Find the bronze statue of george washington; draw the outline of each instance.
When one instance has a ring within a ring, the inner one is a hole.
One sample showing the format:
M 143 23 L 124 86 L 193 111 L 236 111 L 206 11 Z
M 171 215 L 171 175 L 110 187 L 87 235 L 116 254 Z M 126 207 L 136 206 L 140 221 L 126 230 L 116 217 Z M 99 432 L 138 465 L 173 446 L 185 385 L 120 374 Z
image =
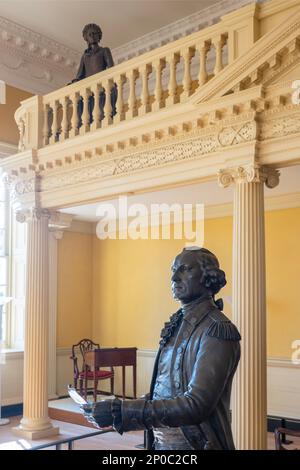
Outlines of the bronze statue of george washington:
M 154 367 L 150 393 L 142 399 L 122 401 L 116 398 L 82 406 L 85 416 L 100 428 L 112 427 L 120 433 L 133 430 L 147 430 L 148 438 L 147 449 L 162 450 L 217 450 L 234 449 L 230 420 L 230 400 L 232 381 L 237 368 L 240 356 L 240 335 L 237 329 L 222 312 L 223 304 L 221 299 L 215 301 L 215 296 L 226 283 L 225 274 L 220 268 L 216 256 L 205 248 L 191 247 L 183 250 L 175 259 L 172 266 L 172 290 L 174 298 L 181 302 L 181 307 L 170 319 L 162 330 L 160 344 Z

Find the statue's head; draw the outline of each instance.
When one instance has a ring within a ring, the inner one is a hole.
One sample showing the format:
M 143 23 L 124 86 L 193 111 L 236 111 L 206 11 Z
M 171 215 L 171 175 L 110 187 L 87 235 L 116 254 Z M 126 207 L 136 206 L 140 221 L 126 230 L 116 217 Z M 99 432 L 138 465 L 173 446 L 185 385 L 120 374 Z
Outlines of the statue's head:
M 205 248 L 191 247 L 183 250 L 175 259 L 172 265 L 172 289 L 173 297 L 184 304 L 201 297 L 205 298 L 217 294 L 226 283 L 225 273 L 219 267 L 219 262 L 215 255 Z
M 82 32 L 82 33 L 84 40 L 89 44 L 87 45 L 98 44 L 101 40 L 102 36 L 102 32 L 101 28 L 97 25 L 92 23 L 85 25 L 85 26 Z

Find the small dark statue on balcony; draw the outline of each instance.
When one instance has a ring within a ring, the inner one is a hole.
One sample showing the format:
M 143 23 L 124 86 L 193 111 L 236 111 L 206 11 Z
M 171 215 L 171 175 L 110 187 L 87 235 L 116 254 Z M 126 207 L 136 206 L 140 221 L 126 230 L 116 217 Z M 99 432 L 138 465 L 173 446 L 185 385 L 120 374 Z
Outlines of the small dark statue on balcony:
M 102 29 L 97 25 L 92 23 L 86 25 L 83 29 L 82 34 L 84 39 L 87 43 L 88 47 L 84 52 L 81 58 L 80 64 L 75 78 L 70 82 L 72 83 L 76 82 L 114 66 L 114 64 L 111 52 L 109 48 L 99 46 L 102 36 Z M 115 107 L 117 99 L 117 89 L 115 84 L 111 91 L 112 115 L 115 115 Z M 103 111 L 105 103 L 105 93 L 104 91 L 100 93 L 99 99 L 101 114 L 101 120 L 103 117 Z M 89 102 L 89 108 L 90 116 L 92 116 L 92 110 L 94 106 L 94 97 L 91 95 Z M 79 101 L 79 113 L 81 116 L 83 107 L 82 101 Z
M 98 25 L 94 24 L 86 24 L 82 32 L 83 38 L 87 42 L 88 48 L 84 52 L 82 56 L 78 71 L 76 77 L 72 82 L 78 81 L 85 78 L 114 66 L 112 55 L 110 49 L 106 47 L 100 47 L 99 43 L 102 37 L 102 33 L 101 29 Z
M 210 450 L 235 449 L 231 431 L 229 410 L 232 381 L 240 358 L 240 336 L 237 329 L 222 312 L 223 303 L 221 299 L 215 301 L 215 296 L 226 283 L 225 274 L 220 268 L 218 260 L 213 253 L 204 248 L 192 247 L 183 250 L 175 259 L 172 266 L 172 289 L 174 298 L 180 301 L 181 307 L 170 319 L 161 332 L 160 345 L 155 364 L 150 392 L 144 399 L 122 401 L 118 399 L 106 400 L 81 406 L 86 418 L 100 428 L 112 427 L 120 433 L 125 431 L 147 429 L 147 448 L 158 450 Z

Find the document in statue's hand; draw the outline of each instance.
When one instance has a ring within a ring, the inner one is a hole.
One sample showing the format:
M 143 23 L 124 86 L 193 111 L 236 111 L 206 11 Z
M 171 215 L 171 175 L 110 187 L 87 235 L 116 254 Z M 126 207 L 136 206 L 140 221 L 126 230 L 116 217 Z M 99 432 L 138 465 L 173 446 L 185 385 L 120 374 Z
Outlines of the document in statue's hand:
M 68 386 L 68 393 L 70 396 L 74 401 L 76 403 L 80 405 L 86 405 L 88 404 L 86 400 L 79 394 L 73 386 L 69 385 Z

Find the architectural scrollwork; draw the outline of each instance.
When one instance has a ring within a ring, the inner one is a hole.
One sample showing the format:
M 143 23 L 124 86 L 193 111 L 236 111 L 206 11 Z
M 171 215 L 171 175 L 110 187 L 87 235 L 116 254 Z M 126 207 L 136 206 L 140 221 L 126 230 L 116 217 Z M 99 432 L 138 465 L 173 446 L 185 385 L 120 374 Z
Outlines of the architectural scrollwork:
M 234 183 L 265 183 L 268 188 L 272 188 L 276 187 L 279 183 L 280 172 L 276 169 L 264 166 L 261 166 L 257 164 L 252 164 L 254 165 L 240 166 L 235 168 L 227 169 L 223 169 L 219 171 L 218 176 L 218 182 L 220 186 L 225 188 L 229 186 Z
M 233 126 L 222 129 L 218 136 L 219 141 L 222 146 L 227 146 L 241 143 L 246 141 L 250 141 L 256 138 L 256 125 L 255 121 L 251 122 L 244 123 L 238 126 Z
M 46 209 L 38 207 L 30 207 L 32 208 L 17 210 L 16 213 L 16 220 L 21 223 L 23 223 L 31 221 L 36 221 L 40 220 L 44 218 L 50 219 L 51 215 L 50 211 Z

